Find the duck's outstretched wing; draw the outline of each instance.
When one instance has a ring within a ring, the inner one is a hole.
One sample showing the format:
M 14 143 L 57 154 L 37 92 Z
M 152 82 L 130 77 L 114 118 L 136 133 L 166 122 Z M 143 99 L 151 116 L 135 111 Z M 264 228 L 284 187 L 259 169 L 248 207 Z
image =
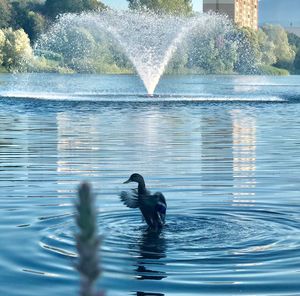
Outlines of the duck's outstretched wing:
M 120 195 L 120 198 L 121 200 L 127 207 L 132 208 L 138 208 L 139 206 L 138 196 L 136 190 L 131 190 L 130 192 L 128 191 L 122 191 Z
M 165 223 L 165 219 L 167 207 L 167 204 L 164 195 L 160 192 L 156 192 L 154 195 L 155 198 L 156 196 L 157 202 L 155 208 L 155 210 L 160 221 L 161 226 Z

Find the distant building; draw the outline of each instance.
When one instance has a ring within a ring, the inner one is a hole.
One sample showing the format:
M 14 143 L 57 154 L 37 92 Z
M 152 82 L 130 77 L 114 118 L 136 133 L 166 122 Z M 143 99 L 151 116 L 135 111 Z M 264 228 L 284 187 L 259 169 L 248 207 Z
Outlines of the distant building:
M 258 26 L 258 0 L 203 0 L 203 12 L 213 11 L 219 13 L 228 15 L 235 23 L 241 27 L 248 27 L 254 29 L 252 30 L 257 30 Z

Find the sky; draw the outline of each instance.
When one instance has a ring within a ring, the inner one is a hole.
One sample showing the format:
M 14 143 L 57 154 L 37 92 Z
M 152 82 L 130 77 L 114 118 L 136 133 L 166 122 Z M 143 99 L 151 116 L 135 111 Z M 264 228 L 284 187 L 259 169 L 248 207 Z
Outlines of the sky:
M 259 17 L 260 23 L 278 23 L 284 26 L 289 26 L 292 24 L 294 26 L 300 27 L 300 0 L 261 0 L 259 6 Z
M 289 26 L 292 24 L 294 26 L 300 27 L 300 0 L 260 0 L 259 5 L 259 24 L 270 23 L 278 23 L 284 26 Z M 118 9 L 127 9 L 129 3 L 125 0 L 102 0 L 102 2 L 113 8 Z M 196 11 L 202 11 L 202 0 L 192 0 L 193 4 L 193 9 Z
M 102 0 L 102 2 L 113 8 L 118 9 L 127 9 L 128 5 L 128 2 L 125 0 Z M 193 9 L 196 11 L 202 11 L 202 0 L 192 0 L 193 4 Z

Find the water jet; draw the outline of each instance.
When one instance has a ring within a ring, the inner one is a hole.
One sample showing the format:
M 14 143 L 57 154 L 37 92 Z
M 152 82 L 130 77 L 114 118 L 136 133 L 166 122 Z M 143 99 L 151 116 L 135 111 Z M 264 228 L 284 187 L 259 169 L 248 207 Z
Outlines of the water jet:
M 62 15 L 46 34 L 42 35 L 36 43 L 34 48 L 37 56 L 54 56 L 64 66 L 70 67 L 80 72 L 97 72 L 95 65 L 99 59 L 105 64 L 108 60 L 116 65 L 121 64 L 134 69 L 142 81 L 149 95 L 153 95 L 161 77 L 174 57 L 177 50 L 181 50 L 176 59 L 185 59 L 184 64 L 189 70 L 202 66 L 206 67 L 210 62 L 207 56 L 213 50 L 217 51 L 214 56 L 218 55 L 222 63 L 236 59 L 232 53 L 237 47 L 237 40 L 233 38 L 235 29 L 230 20 L 223 16 L 215 14 L 199 14 L 189 17 L 185 17 L 165 15 L 159 15 L 152 13 L 124 11 L 120 12 L 110 11 L 106 12 L 96 12 L 79 14 L 68 14 Z

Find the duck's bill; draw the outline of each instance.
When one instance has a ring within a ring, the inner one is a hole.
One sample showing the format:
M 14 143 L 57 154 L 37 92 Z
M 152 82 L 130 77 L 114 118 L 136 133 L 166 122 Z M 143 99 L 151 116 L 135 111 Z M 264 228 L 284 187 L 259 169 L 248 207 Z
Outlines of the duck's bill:
M 126 181 L 122 183 L 125 184 L 132 182 L 131 181 L 130 179 L 129 179 Z

